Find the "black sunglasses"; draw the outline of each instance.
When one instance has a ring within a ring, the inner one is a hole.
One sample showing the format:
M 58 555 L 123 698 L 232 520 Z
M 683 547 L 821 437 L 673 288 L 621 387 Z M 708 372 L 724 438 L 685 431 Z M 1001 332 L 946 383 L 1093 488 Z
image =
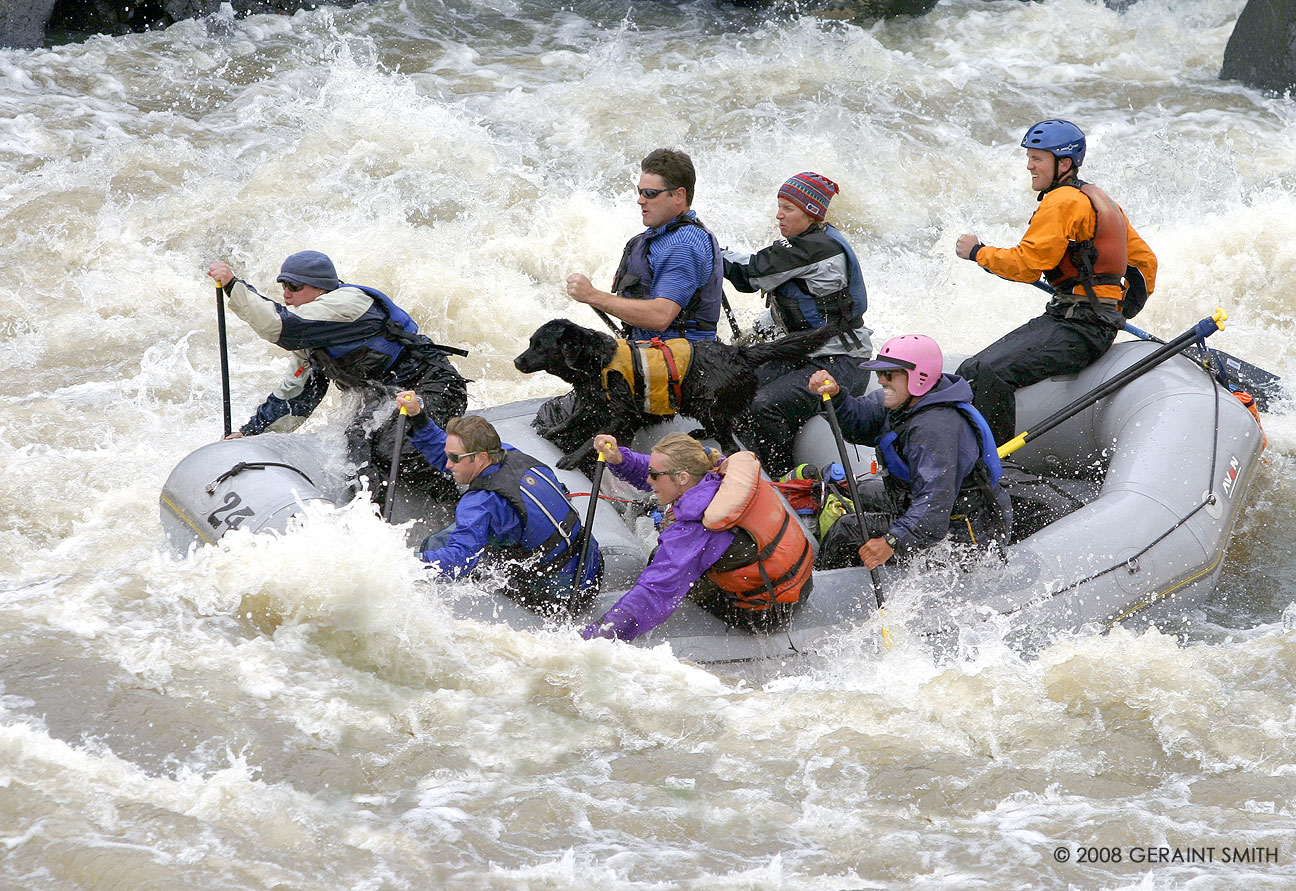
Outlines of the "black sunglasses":
M 664 475 L 671 476 L 680 471 L 668 470 L 655 470 L 649 469 L 647 472 L 647 476 L 654 480 Z
M 477 450 L 464 453 L 456 453 L 448 451 L 445 452 L 447 462 L 452 463 L 459 463 L 474 455 L 482 452 L 482 450 Z
M 298 283 L 285 281 L 281 281 L 280 284 L 289 291 L 293 293 L 299 292 L 305 286 Z
M 897 369 L 889 370 L 883 369 L 876 372 L 879 381 L 889 381 L 895 377 L 902 374 L 907 375 L 907 371 Z
M 638 188 L 637 191 L 639 195 L 646 199 L 651 200 L 664 193 L 674 191 L 682 187 L 672 187 L 670 188 Z

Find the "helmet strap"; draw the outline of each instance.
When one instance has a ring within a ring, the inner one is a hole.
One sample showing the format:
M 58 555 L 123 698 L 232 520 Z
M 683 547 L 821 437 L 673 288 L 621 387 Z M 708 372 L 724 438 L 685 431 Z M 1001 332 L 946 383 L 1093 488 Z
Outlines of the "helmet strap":
M 1073 159 L 1071 159 L 1071 166 L 1065 175 L 1059 173 L 1059 170 L 1061 158 L 1056 155 L 1051 155 L 1054 159 L 1054 172 L 1049 190 L 1050 191 L 1067 180 L 1076 178 L 1078 169 Z

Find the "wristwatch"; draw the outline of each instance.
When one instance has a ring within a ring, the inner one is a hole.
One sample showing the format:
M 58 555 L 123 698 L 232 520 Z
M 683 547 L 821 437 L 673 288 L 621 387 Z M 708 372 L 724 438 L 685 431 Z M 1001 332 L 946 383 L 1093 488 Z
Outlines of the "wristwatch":
M 893 551 L 897 549 L 897 538 L 888 532 L 881 537 Z

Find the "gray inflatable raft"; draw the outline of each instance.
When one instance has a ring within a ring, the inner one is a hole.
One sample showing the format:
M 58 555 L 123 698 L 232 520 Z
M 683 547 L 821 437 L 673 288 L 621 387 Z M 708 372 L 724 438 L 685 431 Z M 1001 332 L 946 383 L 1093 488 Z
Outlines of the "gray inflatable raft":
M 820 649 L 852 627 L 868 622 L 927 640 L 939 651 L 949 653 L 963 639 L 1001 638 L 1028 652 L 1065 633 L 1126 623 L 1140 626 L 1176 618 L 1211 594 L 1261 448 L 1262 434 L 1250 412 L 1198 365 L 1175 356 L 1027 445 L 1011 456 L 1025 470 L 1054 480 L 1076 509 L 1007 547 L 1004 560 L 984 559 L 971 568 L 880 570 L 888 612 L 879 620 L 869 575 L 861 568 L 815 572 L 813 589 L 786 630 L 766 636 L 737 631 L 687 601 L 668 622 L 637 642 L 651 647 L 667 640 L 678 657 L 705 664 L 781 659 Z M 312 501 L 341 503 L 352 497 L 339 459 L 330 459 L 319 436 L 292 434 L 219 441 L 197 449 L 179 463 L 162 488 L 161 517 L 169 538 L 179 549 L 215 541 L 231 528 L 282 531 L 290 517 Z M 653 535 L 601 498 L 593 525 L 605 557 L 604 591 L 589 612 L 599 616 L 631 585 L 647 558 Z M 1026 430 L 1156 349 L 1138 341 L 1118 344 L 1080 375 L 1051 378 L 1017 393 L 1018 425 Z M 552 465 L 561 454 L 529 426 L 542 399 L 484 409 L 504 440 Z M 541 618 L 503 596 L 465 596 L 453 604 L 459 615 L 525 628 L 541 626 Z M 414 520 L 411 542 L 450 520 L 450 509 L 402 491 L 393 521 Z M 816 417 L 796 437 L 798 459 L 823 465 L 839 459 L 827 423 Z M 693 426 L 679 418 L 640 433 L 633 447 L 646 452 L 662 433 Z M 572 493 L 589 493 L 590 481 L 577 472 L 558 472 Z M 852 446 L 856 473 L 871 466 L 872 449 Z M 574 495 L 573 504 L 584 517 L 587 495 Z M 615 494 L 605 477 L 603 495 Z

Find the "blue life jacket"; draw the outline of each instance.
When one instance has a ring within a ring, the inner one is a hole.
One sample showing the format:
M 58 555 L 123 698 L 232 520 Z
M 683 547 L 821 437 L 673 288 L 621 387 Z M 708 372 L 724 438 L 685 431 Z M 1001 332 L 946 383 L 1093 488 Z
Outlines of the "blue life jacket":
M 979 463 L 983 463 L 989 475 L 989 482 L 992 489 L 998 485 L 1003 470 L 995 442 L 987 421 L 971 403 L 963 402 L 954 403 L 938 402 L 925 406 L 921 406 L 909 415 L 906 421 L 925 410 L 940 407 L 953 407 L 959 412 L 976 433 L 980 447 Z M 908 466 L 896 449 L 895 443 L 899 435 L 898 431 L 890 431 L 881 437 L 876 448 L 881 455 L 888 472 L 898 480 L 906 484 L 910 482 L 911 474 Z M 975 475 L 970 473 L 968 479 Z
M 404 350 L 404 344 L 393 338 L 385 331 L 362 339 L 324 348 L 332 359 L 339 359 L 358 349 L 365 348 L 388 356 L 384 370 L 390 369 Z M 374 307 L 386 320 L 387 326 L 392 334 L 397 329 L 411 335 L 418 333 L 417 323 L 387 295 L 377 289 L 362 285 L 350 284 L 343 284 L 342 287 L 354 287 L 375 300 Z
M 860 264 L 854 251 L 841 232 L 831 225 L 825 224 L 824 228 L 826 233 L 843 248 L 848 260 L 849 272 L 849 283 L 848 287 L 851 300 L 852 318 L 859 318 L 861 324 L 863 315 L 867 310 L 867 292 Z
M 648 248 L 651 240 L 686 225 L 697 226 L 707 233 L 713 249 L 713 267 L 709 280 L 691 296 L 669 327 L 661 333 L 659 337 L 686 337 L 692 340 L 713 338 L 717 330 L 723 295 L 723 254 L 716 238 L 696 217 L 680 216 L 658 229 L 646 230 L 628 241 L 613 281 L 612 291 L 620 296 L 635 299 L 652 299 L 653 272 L 648 259 Z M 628 337 L 632 328 L 627 324 L 625 333 Z
M 577 557 L 576 547 L 581 527 L 579 516 L 568 500 L 568 493 L 547 465 L 514 448 L 506 446 L 504 459 L 493 474 L 477 477 L 468 486 L 469 490 L 490 491 L 500 495 L 517 511 L 523 522 L 521 541 L 495 543 L 502 551 L 519 550 L 519 554 L 501 556 L 523 559 L 537 553 L 542 555 L 537 564 L 527 563 L 518 579 L 520 586 L 531 587 L 537 581 L 565 568 L 564 564 Z M 597 564 L 597 550 L 591 545 L 591 564 Z
M 812 330 L 828 324 L 842 328 L 847 348 L 858 348 L 862 346 L 852 331 L 863 324 L 863 315 L 867 309 L 867 292 L 858 258 L 842 233 L 830 225 L 823 224 L 821 232 L 841 247 L 847 260 L 849 281 L 847 287 L 829 294 L 814 296 L 805 291 L 796 279 L 791 279 L 776 287 L 771 295 L 776 304 L 776 318 L 790 331 Z

